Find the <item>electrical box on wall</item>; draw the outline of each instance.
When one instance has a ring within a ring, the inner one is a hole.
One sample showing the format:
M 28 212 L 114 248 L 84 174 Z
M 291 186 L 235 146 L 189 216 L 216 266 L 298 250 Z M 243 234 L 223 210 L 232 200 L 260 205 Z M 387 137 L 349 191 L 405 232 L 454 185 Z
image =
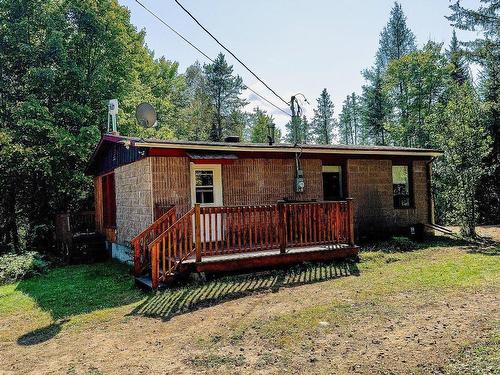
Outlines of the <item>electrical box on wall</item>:
M 303 193 L 304 191 L 305 185 L 303 171 L 300 169 L 299 168 L 296 172 L 295 183 L 295 192 L 298 193 Z

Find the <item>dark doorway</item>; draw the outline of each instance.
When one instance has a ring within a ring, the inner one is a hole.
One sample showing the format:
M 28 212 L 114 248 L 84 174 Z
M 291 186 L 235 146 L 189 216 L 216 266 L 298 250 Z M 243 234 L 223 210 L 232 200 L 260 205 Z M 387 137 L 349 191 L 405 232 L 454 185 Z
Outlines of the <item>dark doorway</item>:
M 323 180 L 323 184 L 324 200 L 327 201 L 342 200 L 342 190 L 341 171 L 337 172 L 322 172 Z

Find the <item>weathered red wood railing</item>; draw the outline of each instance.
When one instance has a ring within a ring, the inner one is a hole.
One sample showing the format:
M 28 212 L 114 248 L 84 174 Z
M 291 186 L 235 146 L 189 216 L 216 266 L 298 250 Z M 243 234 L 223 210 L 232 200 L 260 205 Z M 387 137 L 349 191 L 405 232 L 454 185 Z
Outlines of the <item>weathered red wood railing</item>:
M 143 272 L 149 268 L 150 263 L 149 244 L 153 241 L 176 221 L 176 209 L 172 205 L 170 208 L 147 228 L 134 238 L 132 239 L 131 244 L 134 250 L 134 273 L 137 277 Z
M 179 265 L 188 258 L 195 256 L 198 263 L 203 257 L 226 254 L 245 253 L 279 248 L 283 254 L 287 247 L 297 247 L 317 245 L 344 244 L 354 245 L 353 209 L 352 199 L 346 201 L 301 203 L 280 203 L 272 205 L 221 207 L 202 207 L 198 204 L 149 243 L 149 253 L 151 257 L 151 271 L 152 285 L 154 289 L 158 286 L 159 281 L 164 281 L 173 274 Z
M 168 276 L 173 274 L 178 265 L 184 260 L 192 256 L 195 250 L 194 227 L 197 227 L 196 238 L 199 239 L 199 205 L 190 210 L 177 221 L 160 234 L 156 239 L 149 244 L 149 251 L 151 258 L 151 272 L 152 288 L 156 289 L 160 281 L 165 281 Z M 197 211 L 198 215 L 194 216 Z M 193 224 L 193 217 L 195 222 Z

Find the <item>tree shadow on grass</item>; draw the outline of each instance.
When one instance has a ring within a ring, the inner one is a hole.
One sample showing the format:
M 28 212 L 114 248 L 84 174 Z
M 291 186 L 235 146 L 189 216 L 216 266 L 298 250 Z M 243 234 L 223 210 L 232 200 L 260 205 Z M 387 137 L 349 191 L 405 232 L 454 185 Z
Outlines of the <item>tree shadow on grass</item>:
M 170 288 L 152 295 L 142 304 L 132 311 L 131 315 L 147 316 L 161 319 L 167 321 L 175 316 L 246 296 L 255 293 L 265 291 L 275 292 L 282 288 L 314 283 L 352 275 L 359 275 L 359 270 L 356 263 L 352 262 L 333 263 L 322 263 L 306 264 L 249 274 L 225 276 L 201 283 L 192 283 L 175 288 Z
M 63 324 L 73 316 L 98 310 L 126 305 L 138 301 L 145 296 L 135 288 L 133 281 L 129 274 L 129 267 L 112 261 L 89 265 L 79 265 L 56 268 L 51 270 L 45 274 L 22 281 L 17 285 L 16 290 L 32 298 L 40 309 L 50 314 L 55 323 L 28 333 L 18 338 L 18 343 L 22 345 L 31 345 L 46 341 L 59 333 Z

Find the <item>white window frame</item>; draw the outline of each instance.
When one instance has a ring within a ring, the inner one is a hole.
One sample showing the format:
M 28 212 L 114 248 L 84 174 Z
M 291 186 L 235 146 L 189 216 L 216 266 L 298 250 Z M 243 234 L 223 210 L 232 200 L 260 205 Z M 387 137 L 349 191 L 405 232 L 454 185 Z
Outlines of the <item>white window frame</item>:
M 204 207 L 210 207 L 223 206 L 222 181 L 221 164 L 200 164 L 190 163 L 190 169 L 191 191 L 191 205 L 194 206 L 196 202 L 196 184 L 195 171 L 212 171 L 213 175 L 214 203 L 206 203 L 200 204 Z

